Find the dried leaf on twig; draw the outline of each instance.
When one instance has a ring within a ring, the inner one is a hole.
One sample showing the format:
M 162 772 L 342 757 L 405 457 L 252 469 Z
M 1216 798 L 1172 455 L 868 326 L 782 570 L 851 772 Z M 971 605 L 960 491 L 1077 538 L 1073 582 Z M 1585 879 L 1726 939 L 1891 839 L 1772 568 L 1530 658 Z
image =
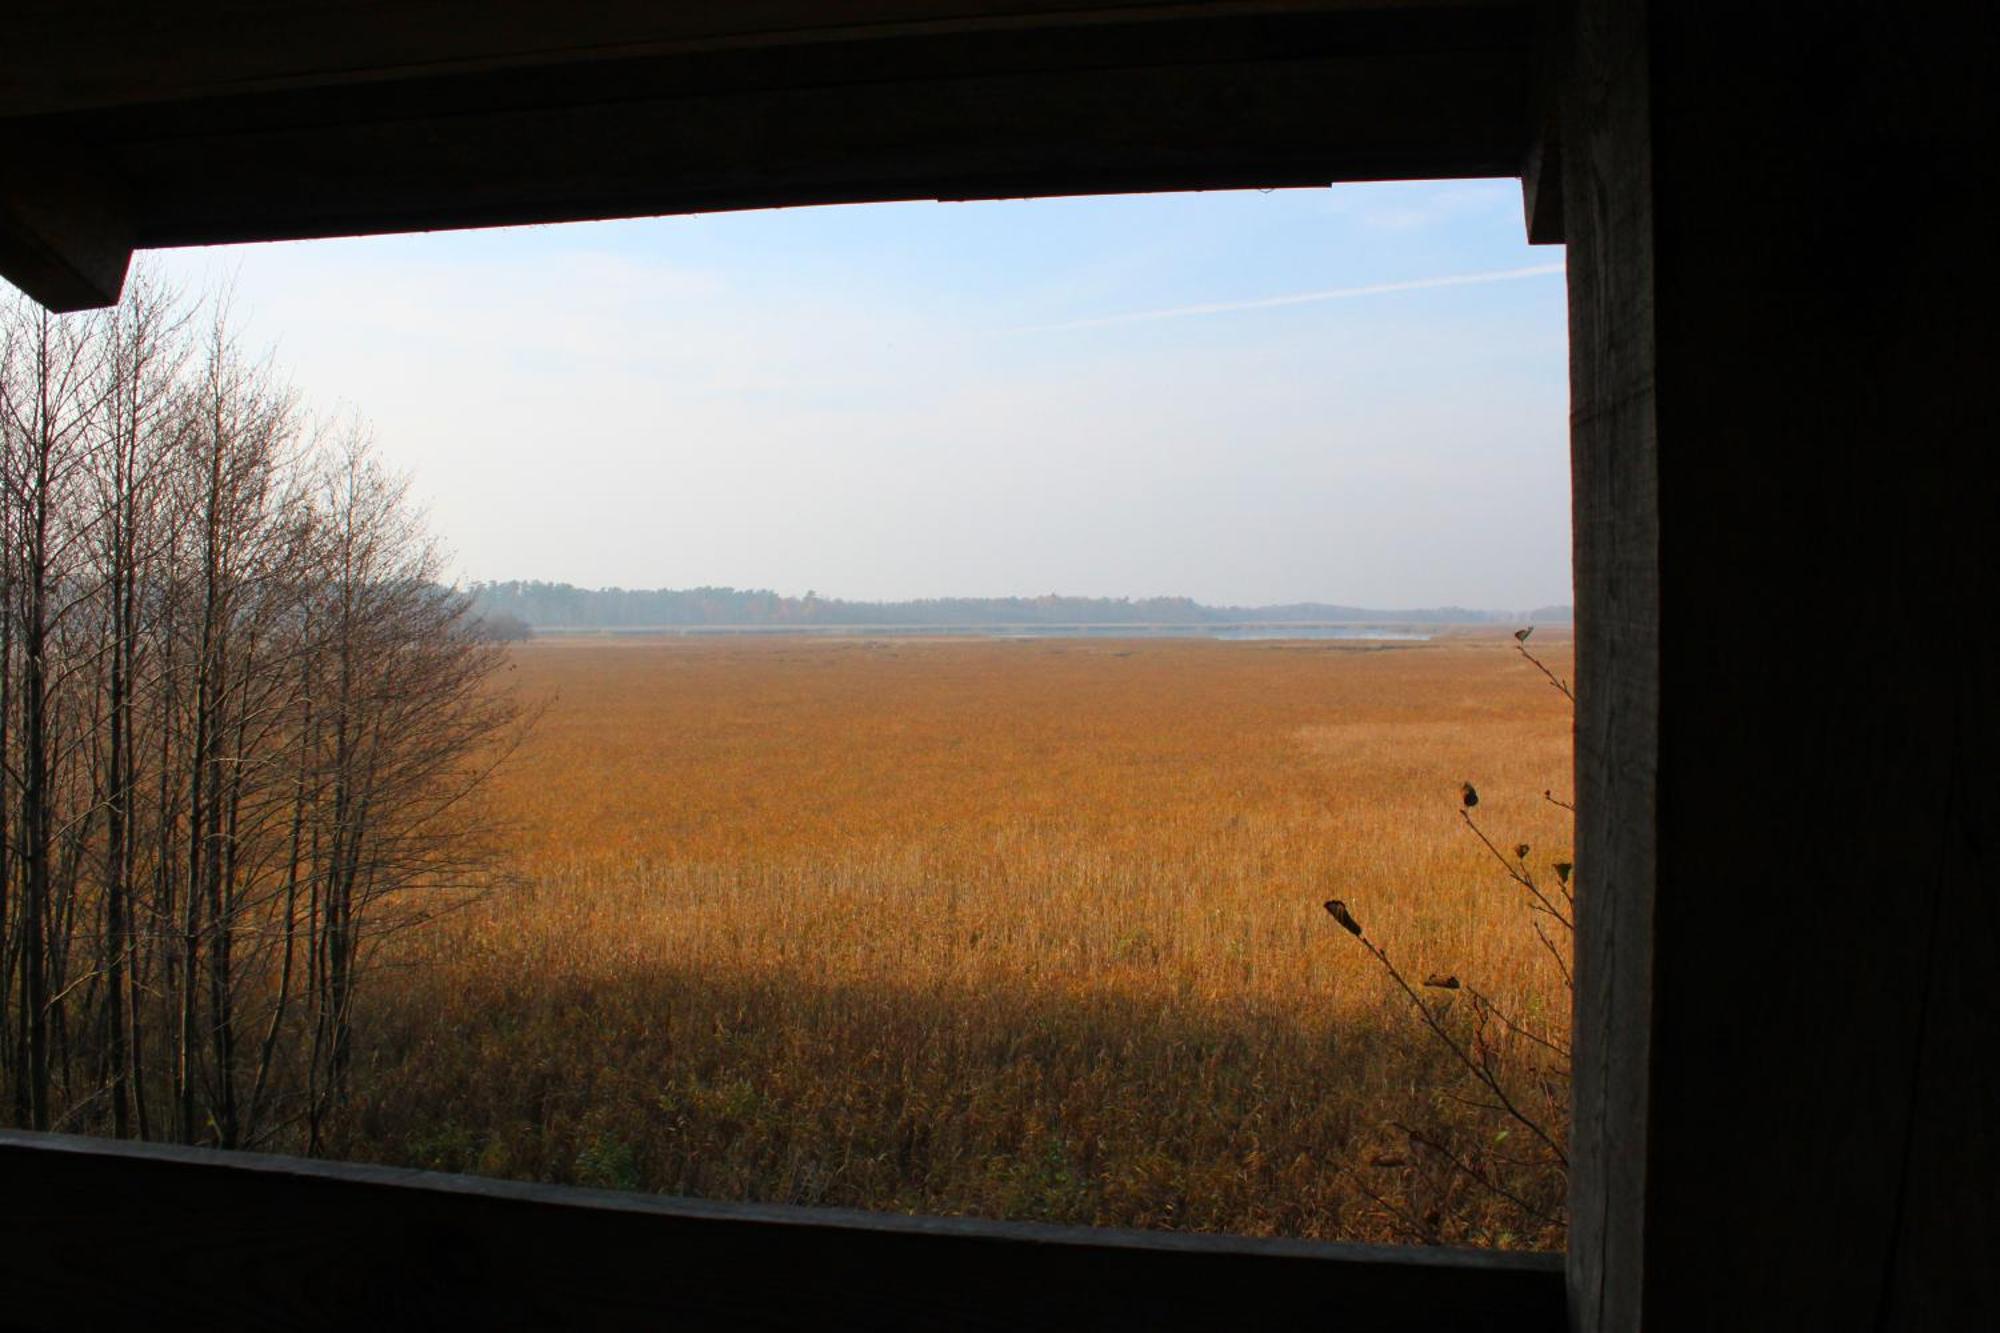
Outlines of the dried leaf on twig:
M 1349 911 L 1343 900 L 1331 899 L 1323 904 L 1326 911 L 1342 926 L 1357 937 L 1363 934 L 1362 927 Z

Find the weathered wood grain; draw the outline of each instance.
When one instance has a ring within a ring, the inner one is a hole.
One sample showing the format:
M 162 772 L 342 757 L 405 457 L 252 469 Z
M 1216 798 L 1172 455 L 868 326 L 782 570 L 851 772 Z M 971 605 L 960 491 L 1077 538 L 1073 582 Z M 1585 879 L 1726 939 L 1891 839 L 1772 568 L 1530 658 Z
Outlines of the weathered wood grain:
M 1574 381 L 1579 700 L 1579 1053 L 1571 1279 L 1573 1317 L 1583 1328 L 1967 1328 L 2000 1325 L 2000 1166 L 1993 1147 L 2000 1097 L 1990 1045 L 2000 1005 L 1987 979 L 1996 947 L 1994 638 L 1981 622 L 1994 602 L 1996 471 L 1986 455 L 1999 290 L 1985 198 L 1993 183 L 1990 21 L 1855 2 L 1830 7 L 1804 26 L 1786 4 L 1657 4 L 1604 0 L 1582 5 L 1566 135 Z
M 1562 139 L 1571 335 L 1573 538 L 1577 605 L 1576 858 L 1578 867 L 1569 1294 L 1573 1326 L 1591 1330 L 1637 1328 L 1644 1255 L 1651 1061 L 1651 993 L 1660 737 L 1660 505 L 1655 394 L 1654 285 L 1647 53 L 1643 6 L 1615 1 L 1580 4 L 1565 91 Z

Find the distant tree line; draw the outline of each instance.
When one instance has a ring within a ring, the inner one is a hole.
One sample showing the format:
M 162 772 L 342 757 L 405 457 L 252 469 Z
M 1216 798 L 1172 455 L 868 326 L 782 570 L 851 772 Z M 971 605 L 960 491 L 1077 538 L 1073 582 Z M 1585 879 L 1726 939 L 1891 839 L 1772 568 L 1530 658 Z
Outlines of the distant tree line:
M 1485 612 L 1455 607 L 1389 611 L 1313 603 L 1250 607 L 1210 607 L 1184 597 L 1094 598 L 1050 594 L 1038 597 L 921 599 L 895 602 L 848 601 L 817 596 L 790 597 L 768 590 L 703 587 L 682 590 L 584 589 L 566 583 L 508 581 L 472 584 L 470 590 L 484 616 L 505 617 L 540 629 L 630 629 L 720 626 L 761 627 L 1067 625 L 1193 625 L 1245 623 L 1395 623 L 1470 624 L 1568 621 L 1569 607 L 1547 607 L 1528 613 Z
M 442 584 L 438 557 L 397 481 L 374 460 L 359 428 L 316 425 L 270 368 L 245 357 L 216 308 L 187 302 L 140 277 L 115 311 L 54 317 L 20 299 L 0 307 L 0 1002 L 0 1113 L 27 1127 L 247 1147 L 279 1143 L 313 1150 L 351 1075 L 355 1002 L 376 944 L 483 870 L 481 827 L 469 799 L 518 713 L 488 681 L 506 650 L 479 629 L 470 598 Z

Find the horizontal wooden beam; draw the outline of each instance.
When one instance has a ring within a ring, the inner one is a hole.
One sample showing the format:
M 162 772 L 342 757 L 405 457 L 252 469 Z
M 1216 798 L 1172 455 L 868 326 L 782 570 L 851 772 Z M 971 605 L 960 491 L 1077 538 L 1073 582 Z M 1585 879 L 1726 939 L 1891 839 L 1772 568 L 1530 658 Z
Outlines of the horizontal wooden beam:
M 1478 98 L 1512 108 L 1520 89 L 1512 72 L 1478 56 L 1421 54 L 1389 62 L 1331 57 L 1074 72 L 994 72 L 918 82 L 821 83 L 628 101 L 494 108 L 478 116 L 421 114 L 327 127 L 262 117 L 187 139 L 151 139 L 116 150 L 142 204 L 142 245 L 166 245 L 802 204 L 1324 184 L 1336 179 L 1506 174 L 1518 160 L 1518 137 L 1503 119 L 1465 110 Z
M 288 0 L 282 6 L 251 0 L 17 0 L 10 5 L 4 79 L 0 79 L 0 118 L 123 106 L 154 105 L 289 89 L 348 86 L 690 53 L 836 42 L 874 43 L 887 38 L 1179 23 L 1197 19 L 1519 9 L 1522 0 L 674 0 L 594 0 L 588 4 L 553 4 L 545 0 Z
M 51 311 L 64 312 L 107 305 L 117 301 L 134 248 L 134 233 L 129 209 L 112 182 L 72 158 L 0 154 L 0 274 Z
M 1516 175 L 1526 150 L 1533 19 L 1526 6 L 1354 0 L 1309 4 L 1101 4 L 1058 13 L 1038 0 L 942 4 L 928 24 L 915 22 L 922 5 L 861 6 L 908 20 L 729 41 L 594 45 L 588 27 L 538 56 L 527 47 L 557 38 L 526 19 L 503 69 L 465 61 L 428 65 L 394 42 L 389 5 L 362 5 L 355 22 L 373 16 L 378 47 L 348 33 L 341 78 L 271 74 L 281 63 L 245 51 L 193 87 L 160 85 L 145 96 L 0 117 L 0 143 L 32 145 L 44 161 L 89 162 L 124 193 L 133 241 L 150 247 L 844 202 L 1316 185 L 1342 180 Z M 0 54 L 0 88 L 41 85 L 16 43 Z M 80 76 L 89 59 L 45 36 L 45 48 Z M 12 104 L 41 106 L 52 99 L 21 93 Z M 501 39 L 483 29 L 470 50 Z M 43 188 L 31 172 L 19 188 Z
M 1211 1330 L 1245 1326 L 1415 1330 L 1560 1330 L 1565 1322 L 1561 1257 L 1110 1231 L 681 1200 L 273 1157 L 0 1130 L 0 1274 L 8 1328 L 110 1328 L 157 1324 L 163 1308 L 195 1327 L 371 1328 L 644 1326 Z

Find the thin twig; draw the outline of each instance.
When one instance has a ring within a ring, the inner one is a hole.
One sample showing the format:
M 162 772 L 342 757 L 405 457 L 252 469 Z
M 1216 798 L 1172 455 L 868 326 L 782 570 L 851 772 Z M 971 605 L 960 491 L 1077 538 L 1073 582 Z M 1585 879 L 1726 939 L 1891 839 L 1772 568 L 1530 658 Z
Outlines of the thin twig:
M 1567 1156 L 1563 1149 L 1541 1125 L 1515 1105 L 1490 1068 L 1475 1060 L 1457 1039 L 1450 1034 L 1392 961 L 1386 951 L 1362 934 L 1358 937 L 1363 947 L 1376 957 L 1396 984 L 1418 1011 L 1424 1023 L 1446 1047 L 1501 1103 L 1500 1109 L 1542 1141 L 1563 1167 L 1567 1170 Z
M 1415 1237 L 1424 1244 L 1440 1244 L 1440 1236 L 1437 1227 L 1425 1223 L 1402 1206 L 1392 1201 L 1369 1184 L 1358 1170 L 1343 1164 L 1339 1170 L 1358 1186 L 1363 1193 L 1400 1223 L 1407 1234 Z
M 1563 952 L 1551 941 L 1538 922 L 1530 922 L 1538 939 L 1555 963 L 1563 979 L 1566 988 L 1574 993 L 1574 987 L 1569 964 Z
M 1461 818 L 1514 881 L 1528 892 L 1538 905 L 1573 930 L 1573 922 L 1546 895 L 1530 873 L 1518 862 L 1509 860 L 1505 853 L 1480 828 L 1467 809 L 1461 809 L 1459 813 Z
M 1566 1060 L 1572 1056 L 1568 1048 L 1526 1028 L 1510 1017 L 1488 997 L 1468 985 L 1466 990 L 1472 999 L 1476 1008 L 1483 1007 L 1512 1032 L 1543 1047 Z
M 1569 685 L 1550 670 L 1542 661 L 1526 648 L 1524 641 L 1517 640 L 1516 651 L 1538 669 L 1559 692 L 1574 705 L 1575 697 Z
M 1452 1151 L 1449 1147 L 1437 1139 L 1413 1128 L 1392 1121 L 1395 1127 L 1407 1135 L 1410 1140 L 1445 1158 L 1460 1172 L 1485 1188 L 1542 1221 L 1551 1223 L 1555 1220 L 1549 1213 L 1530 1204 L 1492 1179 L 1484 1172 Z

